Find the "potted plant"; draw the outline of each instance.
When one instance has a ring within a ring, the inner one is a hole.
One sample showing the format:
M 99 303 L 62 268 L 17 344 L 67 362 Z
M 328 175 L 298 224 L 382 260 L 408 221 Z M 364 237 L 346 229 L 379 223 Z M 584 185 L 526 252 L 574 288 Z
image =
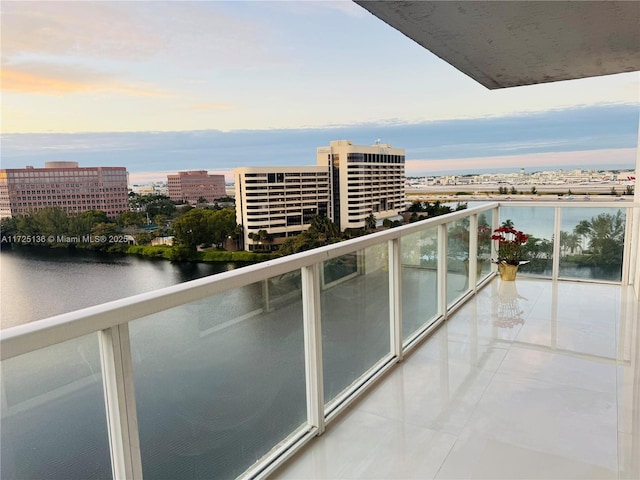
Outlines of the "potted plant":
M 515 280 L 518 266 L 523 263 L 521 256 L 524 247 L 529 237 L 521 231 L 515 229 L 512 224 L 511 220 L 507 220 L 498 228 L 494 230 L 491 239 L 497 242 L 497 258 L 495 261 L 498 265 L 498 269 L 502 280 L 512 281 Z

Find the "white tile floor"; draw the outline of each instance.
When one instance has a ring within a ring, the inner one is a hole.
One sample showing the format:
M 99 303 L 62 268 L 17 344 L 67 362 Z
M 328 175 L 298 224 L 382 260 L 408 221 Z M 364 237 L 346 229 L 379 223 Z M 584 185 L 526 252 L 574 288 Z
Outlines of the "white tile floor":
M 516 282 L 492 281 L 390 374 L 327 428 L 327 430 L 272 476 L 279 479 L 531 479 L 640 479 L 640 311 L 630 289 L 609 285 L 547 281 L 519 277 Z

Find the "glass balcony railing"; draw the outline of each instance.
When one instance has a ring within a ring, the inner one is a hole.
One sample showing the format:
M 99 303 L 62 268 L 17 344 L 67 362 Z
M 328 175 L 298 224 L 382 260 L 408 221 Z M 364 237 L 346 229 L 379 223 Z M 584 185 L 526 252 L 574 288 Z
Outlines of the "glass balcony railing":
M 2 406 L 0 454 L 2 459 L 0 477 L 8 479 L 36 479 L 40 478 L 61 479 L 110 478 L 111 470 L 106 412 L 97 332 L 3 360 L 1 365 L 2 381 Z
M 493 278 L 491 231 L 507 218 L 536 241 L 526 250 L 532 259 L 521 274 L 585 280 L 627 282 L 628 205 L 618 208 L 594 203 L 570 205 L 539 203 L 489 204 L 286 257 L 1 331 L 2 377 L 1 478 L 250 478 L 266 475 L 289 456 L 320 433 L 329 422 L 486 283 Z
M 272 278 L 229 290 L 217 295 L 189 303 L 130 322 L 131 350 L 143 473 L 144 477 L 158 479 L 195 478 L 235 478 L 290 434 L 306 422 L 305 376 L 301 288 L 296 278 Z M 285 296 L 283 289 L 292 287 Z
M 400 270 L 402 289 L 402 323 L 403 341 L 407 341 L 414 335 L 422 330 L 438 316 L 437 275 L 438 263 L 438 227 L 429 227 L 402 237 L 401 246 Z
M 608 203 L 586 207 L 582 204 L 542 207 L 538 203 L 508 204 L 500 208 L 500 221 L 512 220 L 517 228 L 530 236 L 523 255 L 530 262 L 520 267 L 521 272 L 533 275 L 565 279 L 623 282 L 623 254 L 627 229 L 627 207 L 613 207 Z

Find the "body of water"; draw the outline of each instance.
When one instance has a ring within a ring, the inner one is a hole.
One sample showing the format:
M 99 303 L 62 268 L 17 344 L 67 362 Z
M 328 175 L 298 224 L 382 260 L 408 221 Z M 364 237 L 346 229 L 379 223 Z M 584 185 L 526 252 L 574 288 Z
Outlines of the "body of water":
M 282 440 L 305 423 L 307 415 L 303 331 L 303 311 L 300 273 L 296 270 L 133 321 L 129 325 L 142 464 L 145 478 L 173 480 L 179 478 L 208 479 L 234 479 Z M 0 431 L 1 479 L 110 479 L 111 473 L 98 334 L 91 334 L 2 362 L 2 427 Z M 40 257 L 21 251 L 2 255 L 2 281 L 13 281 L 11 294 L 3 288 L 3 307 L 15 320 L 36 319 L 214 273 L 214 265 L 175 264 L 124 257 L 109 257 L 52 251 Z M 358 254 L 357 264 L 368 267 L 354 276 L 353 256 L 344 256 L 344 277 L 331 273 L 332 284 L 321 291 L 324 394 L 327 403 L 389 353 L 389 277 L 386 268 L 386 243 Z M 435 292 L 434 271 L 410 271 L 414 284 Z M 431 280 L 415 279 L 423 273 Z M 31 306 L 37 313 L 27 313 Z
M 80 250 L 60 249 L 42 249 L 34 250 L 25 248 L 18 250 L 3 250 L 0 256 L 0 328 L 6 328 L 149 291 L 236 268 L 233 263 L 173 263 L 166 260 L 158 260 Z

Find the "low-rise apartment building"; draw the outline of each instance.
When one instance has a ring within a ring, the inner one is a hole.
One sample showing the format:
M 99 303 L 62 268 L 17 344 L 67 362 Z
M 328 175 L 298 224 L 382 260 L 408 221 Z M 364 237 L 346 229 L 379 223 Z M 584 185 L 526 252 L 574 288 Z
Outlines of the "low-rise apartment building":
M 0 217 L 10 217 L 49 207 L 59 207 L 70 213 L 78 213 L 89 210 L 101 210 L 111 218 L 129 209 L 127 181 L 127 173 L 125 167 L 79 167 L 77 162 L 46 162 L 44 168 L 36 168 L 29 166 L 23 169 L 0 169 Z
M 309 227 L 311 219 L 316 215 L 327 215 L 330 201 L 329 188 L 329 176 L 327 167 L 303 166 L 299 167 L 247 167 L 234 169 L 236 208 L 236 222 L 243 227 L 243 243 L 245 250 L 251 251 L 260 250 L 275 250 L 288 237 L 297 235 Z M 269 237 L 261 239 L 250 238 L 262 230 L 268 231 Z

